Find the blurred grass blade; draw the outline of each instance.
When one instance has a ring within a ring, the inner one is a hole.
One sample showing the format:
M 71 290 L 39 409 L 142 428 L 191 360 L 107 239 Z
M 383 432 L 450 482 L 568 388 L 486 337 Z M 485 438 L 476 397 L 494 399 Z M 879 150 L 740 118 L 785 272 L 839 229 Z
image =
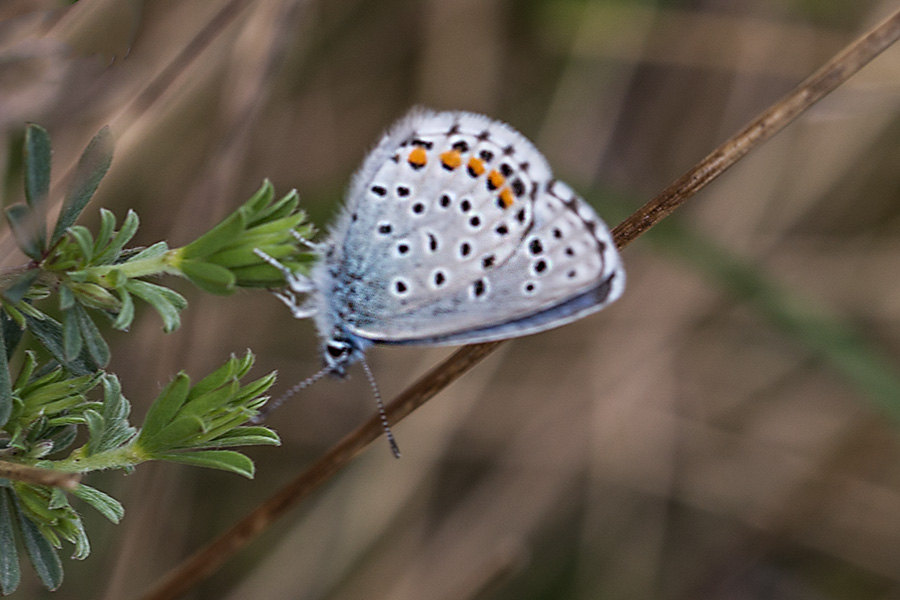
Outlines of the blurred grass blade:
M 847 380 L 896 420 L 900 422 L 900 379 L 897 367 L 850 325 L 817 309 L 812 301 L 798 296 L 770 281 L 760 270 L 732 255 L 723 248 L 688 232 L 671 222 L 666 222 L 655 228 L 648 239 L 666 247 L 667 252 L 676 252 L 684 259 L 697 267 L 735 297 L 754 306 L 764 318 L 793 338 L 810 352 L 826 361 Z
M 93 138 L 80 158 L 74 177 L 72 186 L 67 194 L 51 238 L 51 245 L 56 243 L 70 226 L 74 224 L 79 215 L 93 195 L 109 168 L 112 160 L 113 150 L 113 142 L 111 133 L 108 126 L 104 126 Z
M 36 221 L 34 230 L 41 249 L 46 248 L 46 227 L 45 223 L 50 183 L 51 163 L 51 149 L 50 138 L 46 130 L 37 124 L 29 124 L 25 133 L 24 160 L 25 164 L 24 183 L 26 201 Z
M 18 587 L 20 580 L 20 571 L 17 548 L 15 541 L 12 508 L 8 490 L 0 486 L 0 594 L 7 595 L 11 593 Z

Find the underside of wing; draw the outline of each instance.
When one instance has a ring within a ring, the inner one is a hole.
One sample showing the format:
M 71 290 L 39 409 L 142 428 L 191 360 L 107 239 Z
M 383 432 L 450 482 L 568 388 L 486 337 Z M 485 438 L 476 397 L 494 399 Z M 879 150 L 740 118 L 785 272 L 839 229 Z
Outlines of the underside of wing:
M 458 344 L 514 337 L 562 325 L 601 308 L 621 296 L 625 280 L 618 253 L 603 222 L 568 186 L 553 179 L 544 159 L 528 140 L 504 124 L 469 113 L 424 113 L 420 122 L 406 120 L 403 135 L 382 143 L 384 162 L 380 168 L 365 167 L 353 185 L 362 197 L 351 209 L 340 268 L 353 310 L 348 326 L 353 335 L 384 343 Z

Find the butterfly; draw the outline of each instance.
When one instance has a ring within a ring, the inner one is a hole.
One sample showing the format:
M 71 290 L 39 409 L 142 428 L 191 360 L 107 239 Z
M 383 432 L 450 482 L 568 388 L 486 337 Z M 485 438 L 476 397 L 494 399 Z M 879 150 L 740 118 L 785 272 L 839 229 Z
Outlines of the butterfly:
M 545 158 L 527 138 L 503 122 L 469 112 L 439 112 L 416 108 L 391 127 L 365 159 L 348 188 L 345 206 L 323 242 L 304 241 L 318 257 L 309 275 L 292 272 L 260 252 L 265 261 L 281 269 L 288 286 L 278 294 L 297 318 L 314 318 L 322 342 L 323 370 L 297 385 L 291 394 L 329 373 L 344 376 L 347 366 L 360 361 L 373 387 L 385 430 L 394 452 L 398 455 L 372 375 L 363 357 L 372 344 L 458 345 L 492 341 L 527 335 L 564 325 L 604 308 L 623 294 L 626 276 L 617 249 L 604 222 L 568 185 L 554 178 Z

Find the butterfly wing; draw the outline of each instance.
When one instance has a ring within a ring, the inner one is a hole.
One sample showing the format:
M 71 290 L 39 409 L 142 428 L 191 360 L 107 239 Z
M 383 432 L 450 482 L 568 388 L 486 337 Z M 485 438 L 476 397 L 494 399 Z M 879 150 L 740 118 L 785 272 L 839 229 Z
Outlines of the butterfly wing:
M 603 222 L 564 184 L 554 180 L 545 159 L 524 136 L 502 123 L 471 113 L 415 111 L 391 130 L 369 157 L 352 183 L 346 210 L 332 238 L 336 250 L 330 260 L 342 294 L 348 329 L 359 337 L 386 343 L 469 343 L 524 335 L 555 327 L 595 311 L 618 298 L 624 288 L 624 274 L 617 251 Z

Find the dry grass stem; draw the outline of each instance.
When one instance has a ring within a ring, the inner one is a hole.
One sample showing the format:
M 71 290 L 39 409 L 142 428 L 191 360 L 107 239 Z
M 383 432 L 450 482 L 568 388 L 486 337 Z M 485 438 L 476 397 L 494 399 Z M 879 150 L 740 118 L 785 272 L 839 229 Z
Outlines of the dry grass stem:
M 81 474 L 75 473 L 68 473 L 18 464 L 0 460 L 0 477 L 37 485 L 56 487 L 66 490 L 71 490 L 77 487 L 81 480 Z

